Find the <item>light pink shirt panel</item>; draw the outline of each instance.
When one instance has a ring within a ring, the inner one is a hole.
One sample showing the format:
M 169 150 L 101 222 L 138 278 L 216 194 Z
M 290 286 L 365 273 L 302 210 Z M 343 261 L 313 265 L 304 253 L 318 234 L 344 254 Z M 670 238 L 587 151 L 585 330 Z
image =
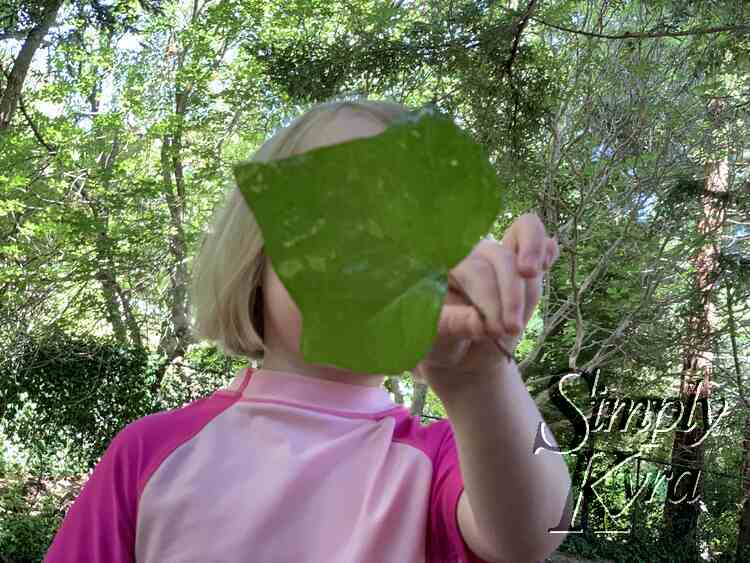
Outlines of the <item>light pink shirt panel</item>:
M 105 455 L 67 517 L 45 561 L 75 561 L 73 554 L 103 553 L 110 557 L 90 561 L 153 563 L 230 562 L 283 562 L 338 563 L 365 562 L 463 563 L 483 562 L 469 551 L 458 530 L 456 508 L 463 487 L 452 430 L 447 419 L 425 427 L 404 408 L 392 402 L 386 389 L 313 379 L 293 373 L 247 369 L 240 372 L 231 385 L 185 407 L 146 417 L 131 424 L 112 442 L 119 450 Z M 121 545 L 122 554 L 115 556 L 116 547 L 87 551 L 78 525 L 92 521 L 97 508 L 111 514 L 112 524 L 101 529 L 106 541 Z M 113 492 L 107 493 L 106 478 L 113 478 Z M 62 548 L 70 545 L 70 559 Z

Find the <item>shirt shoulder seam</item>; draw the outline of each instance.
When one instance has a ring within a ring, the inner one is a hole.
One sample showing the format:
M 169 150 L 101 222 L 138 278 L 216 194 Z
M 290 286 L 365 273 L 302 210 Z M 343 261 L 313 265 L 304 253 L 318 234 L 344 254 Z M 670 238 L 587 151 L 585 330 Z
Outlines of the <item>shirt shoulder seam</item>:
M 234 404 L 239 396 L 235 397 L 229 396 L 223 393 L 217 397 L 218 391 L 198 402 L 187 405 L 176 411 L 169 411 L 157 414 L 167 415 L 171 412 L 175 412 L 192 407 L 197 407 L 200 403 L 204 404 L 209 401 L 216 400 L 226 400 L 226 404 L 206 418 L 195 430 L 190 432 L 180 439 L 167 444 L 158 450 L 153 459 L 149 463 L 141 476 L 138 477 L 136 507 L 140 506 L 141 496 L 151 478 L 162 464 L 166 461 L 177 448 L 193 439 L 214 419 Z

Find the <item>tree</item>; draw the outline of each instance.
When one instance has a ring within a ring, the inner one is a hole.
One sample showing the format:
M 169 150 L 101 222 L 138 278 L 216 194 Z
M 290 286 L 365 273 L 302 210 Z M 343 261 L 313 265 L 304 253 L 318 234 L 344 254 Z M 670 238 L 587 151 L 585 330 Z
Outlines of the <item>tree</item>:
M 64 0 L 48 0 L 35 6 L 30 15 L 34 22 L 33 26 L 28 32 L 11 70 L 6 76 L 6 83 L 0 99 L 0 131 L 7 129 L 13 119 L 26 77 L 33 57 L 50 28 L 54 23 L 59 10 Z
M 0 15 L 0 39 L 24 39 L 21 48 L 9 72 L 2 68 L 6 78 L 6 83 L 0 98 L 0 131 L 9 129 L 21 97 L 24 84 L 32 59 L 48 33 L 55 23 L 59 13 L 65 4 L 65 0 L 44 0 L 37 3 L 12 3 Z M 123 1 L 111 6 L 103 6 L 96 0 L 77 0 L 71 3 L 78 15 L 95 24 L 111 31 L 119 27 L 129 30 L 133 30 L 131 23 L 136 16 L 129 2 Z M 152 3 L 144 1 L 140 4 L 145 10 L 158 13 L 160 9 L 159 0 Z

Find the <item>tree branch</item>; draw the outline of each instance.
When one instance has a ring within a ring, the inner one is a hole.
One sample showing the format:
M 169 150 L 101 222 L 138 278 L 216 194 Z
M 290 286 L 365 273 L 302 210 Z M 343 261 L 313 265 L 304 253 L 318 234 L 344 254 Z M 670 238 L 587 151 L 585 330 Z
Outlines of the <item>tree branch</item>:
M 49 143 L 45 141 L 40 132 L 31 118 L 28 114 L 26 110 L 25 104 L 22 96 L 19 96 L 19 108 L 25 119 L 32 130 L 38 142 L 45 147 L 50 154 L 56 154 L 58 150 L 56 146 Z
M 513 41 L 510 55 L 505 65 L 506 72 L 510 77 L 513 64 L 518 52 L 518 48 L 522 34 L 535 8 L 536 0 L 530 0 L 519 22 L 515 26 Z
M 723 26 L 707 28 L 700 28 L 681 31 L 626 32 L 618 34 L 606 34 L 587 31 L 579 29 L 570 28 L 559 24 L 554 24 L 531 14 L 535 1 L 532 0 L 523 13 L 517 10 L 501 6 L 499 8 L 514 15 L 519 15 L 527 20 L 530 19 L 548 27 L 569 33 L 577 34 L 596 38 L 617 40 L 618 39 L 635 39 L 669 37 L 676 37 L 711 34 L 725 32 L 735 32 L 741 34 L 745 34 L 750 33 L 750 25 L 728 26 Z M 521 24 L 526 25 L 525 19 Z
M 750 26 L 745 25 L 741 26 L 726 26 L 678 31 L 644 32 L 632 32 L 628 31 L 620 34 L 604 34 L 575 29 L 548 22 L 540 18 L 532 16 L 531 19 L 541 24 L 564 32 L 582 35 L 590 37 L 615 40 L 620 39 L 635 39 L 669 37 L 676 37 L 711 34 L 725 32 L 736 32 L 740 34 L 750 33 Z
M 58 150 L 56 146 L 46 142 L 33 121 L 26 111 L 26 107 L 22 95 L 19 94 L 18 100 L 19 102 L 19 108 L 25 119 L 32 130 L 38 142 L 47 149 L 50 154 L 56 154 Z M 10 80 L 10 72 L 5 70 L 5 68 L 0 68 L 6 79 Z

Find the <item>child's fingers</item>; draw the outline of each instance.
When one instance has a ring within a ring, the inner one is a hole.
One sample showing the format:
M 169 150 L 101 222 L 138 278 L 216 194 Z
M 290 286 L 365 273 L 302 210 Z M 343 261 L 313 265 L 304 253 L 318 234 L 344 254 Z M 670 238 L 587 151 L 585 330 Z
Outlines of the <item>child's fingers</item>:
M 500 295 L 502 322 L 506 334 L 518 334 L 523 328 L 526 303 L 525 287 L 528 281 L 521 277 L 516 265 L 514 255 L 506 252 L 502 255 L 496 266 L 502 271 L 497 271 L 497 277 Z
M 497 266 L 497 260 L 503 260 L 503 254 L 508 254 L 496 243 L 489 243 L 477 248 L 472 254 L 449 273 L 449 287 L 453 292 L 448 294 L 447 304 L 460 304 L 473 306 L 488 324 L 487 329 L 496 334 L 500 332 L 503 328 L 501 316 L 502 311 L 499 293 Z
M 496 337 L 509 334 L 518 334 L 523 328 L 525 297 L 524 283 L 526 275 L 522 277 L 517 265 L 517 257 L 508 246 L 484 239 L 473 251 L 472 256 L 477 256 L 479 260 L 467 261 L 454 271 L 457 277 L 463 276 L 461 282 L 464 286 L 471 302 L 477 306 L 486 317 L 489 332 Z M 538 266 L 541 272 L 541 259 Z
M 442 308 L 438 326 L 438 339 L 447 340 L 480 338 L 484 335 L 485 331 L 484 323 L 482 317 L 475 307 L 469 305 L 457 304 L 446 304 Z
M 535 276 L 538 271 L 542 269 L 546 251 L 546 232 L 544 226 L 538 216 L 534 213 L 525 213 L 514 222 L 503 237 L 502 244 L 517 256 L 517 267 L 522 276 L 527 277 Z

